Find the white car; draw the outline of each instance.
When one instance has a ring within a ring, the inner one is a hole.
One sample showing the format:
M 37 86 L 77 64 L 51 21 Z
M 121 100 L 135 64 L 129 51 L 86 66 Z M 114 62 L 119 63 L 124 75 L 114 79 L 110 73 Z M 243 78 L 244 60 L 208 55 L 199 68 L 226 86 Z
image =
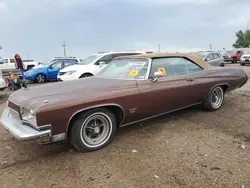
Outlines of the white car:
M 124 52 L 112 52 L 100 53 L 92 55 L 85 59 L 80 61 L 81 62 L 77 65 L 72 65 L 64 68 L 59 71 L 57 78 L 60 81 L 66 81 L 73 80 L 86 77 L 93 76 L 99 72 L 101 70 L 112 60 L 117 57 L 122 56 L 136 55 L 140 54 L 144 54 L 147 52 L 135 51 L 126 51 Z
M 242 66 L 243 66 L 247 64 L 248 66 L 250 63 L 250 50 L 247 51 L 246 50 L 242 56 L 241 55 L 240 62 Z
M 2 71 L 0 68 L 0 90 L 3 91 L 6 87 L 6 83 L 2 73 Z

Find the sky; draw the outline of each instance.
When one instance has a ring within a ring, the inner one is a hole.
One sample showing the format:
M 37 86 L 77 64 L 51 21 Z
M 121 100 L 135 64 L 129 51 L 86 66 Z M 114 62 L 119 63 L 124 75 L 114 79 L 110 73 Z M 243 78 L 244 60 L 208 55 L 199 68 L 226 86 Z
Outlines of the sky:
M 31 59 L 45 61 L 56 56 L 63 56 L 63 41 L 65 39 L 67 56 L 74 56 L 82 58 L 101 51 L 144 50 L 157 51 L 159 43 L 161 52 L 208 49 L 211 43 L 213 49 L 231 48 L 236 39 L 235 33 L 239 30 L 247 30 L 247 20 L 250 20 L 250 0 L 143 0 L 32 0 L 0 0 L 0 44 L 3 48 L 0 52 L 0 56 L 5 57 L 13 57 L 15 53 L 19 53 L 23 59 Z

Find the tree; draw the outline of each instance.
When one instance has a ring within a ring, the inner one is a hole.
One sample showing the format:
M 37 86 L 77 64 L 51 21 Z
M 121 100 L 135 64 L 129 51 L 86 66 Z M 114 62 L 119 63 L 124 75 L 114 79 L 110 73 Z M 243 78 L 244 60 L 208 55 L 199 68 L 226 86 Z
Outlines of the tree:
M 244 31 L 241 30 L 237 32 L 236 35 L 237 39 L 235 43 L 232 46 L 235 48 L 246 48 L 250 47 L 250 30 L 248 30 L 244 32 Z

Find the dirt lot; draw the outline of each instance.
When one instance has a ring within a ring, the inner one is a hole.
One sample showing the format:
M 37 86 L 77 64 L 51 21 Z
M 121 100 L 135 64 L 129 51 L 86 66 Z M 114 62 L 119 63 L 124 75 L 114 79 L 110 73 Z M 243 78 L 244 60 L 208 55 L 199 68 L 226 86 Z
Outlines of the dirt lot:
M 223 108 L 216 112 L 203 112 L 199 107 L 195 107 L 128 127 L 122 128 L 113 143 L 104 149 L 91 153 L 83 154 L 73 150 L 71 146 L 65 143 L 43 146 L 39 146 L 33 142 L 19 143 L 6 131 L 0 126 L 0 178 L 1 188 L 30 187 L 35 188 L 54 187 L 68 187 L 72 188 L 87 187 L 103 187 L 126 188 L 143 187 L 196 188 L 222 187 L 229 188 L 246 188 L 250 187 L 250 82 L 243 88 L 226 95 L 226 99 Z M 5 105 L 7 95 L 1 95 L 1 113 Z M 244 67 L 245 71 L 250 75 L 250 67 Z

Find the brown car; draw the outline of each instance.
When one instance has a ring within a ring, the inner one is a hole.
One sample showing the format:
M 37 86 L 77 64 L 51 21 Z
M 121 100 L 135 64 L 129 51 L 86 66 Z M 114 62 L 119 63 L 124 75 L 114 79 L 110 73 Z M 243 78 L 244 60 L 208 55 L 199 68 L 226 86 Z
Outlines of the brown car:
M 221 107 L 224 99 L 224 93 L 239 88 L 247 82 L 248 78 L 242 69 L 238 68 L 212 67 L 200 58 L 192 55 L 176 53 L 172 54 L 155 53 L 123 57 L 116 58 L 94 77 L 85 78 L 77 80 L 57 83 L 22 89 L 13 93 L 8 100 L 8 105 L 5 109 L 2 115 L 1 120 L 2 125 L 14 135 L 19 140 L 36 140 L 40 143 L 49 143 L 64 140 L 70 141 L 74 147 L 81 151 L 92 151 L 102 148 L 111 142 L 116 134 L 117 128 L 123 126 L 151 118 L 191 106 L 201 104 L 204 109 L 212 111 L 217 110 Z

